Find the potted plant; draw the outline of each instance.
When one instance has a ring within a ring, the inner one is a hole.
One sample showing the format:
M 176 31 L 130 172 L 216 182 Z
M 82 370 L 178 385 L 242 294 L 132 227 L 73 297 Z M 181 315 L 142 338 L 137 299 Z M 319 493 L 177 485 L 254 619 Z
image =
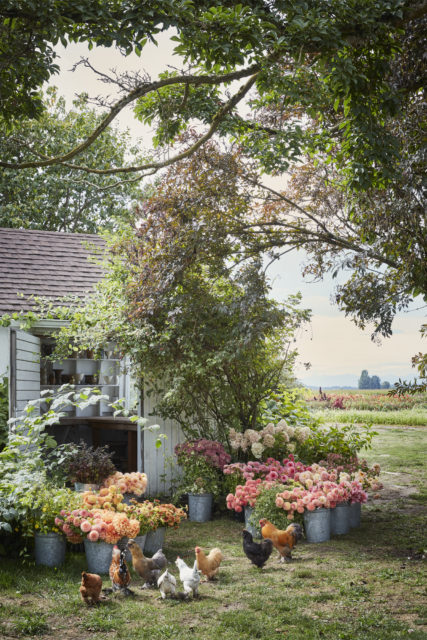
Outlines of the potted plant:
M 83 440 L 75 448 L 74 452 L 69 456 L 66 462 L 66 472 L 70 481 L 74 483 L 77 491 L 84 491 L 89 489 L 93 489 L 97 490 L 105 479 L 113 474 L 116 470 L 111 458 L 112 454 L 108 449 L 107 445 L 95 448 L 86 444 Z
M 71 543 L 84 542 L 88 571 L 95 573 L 108 573 L 111 561 L 113 545 L 118 543 L 123 537 L 133 538 L 138 535 L 140 528 L 139 521 L 123 512 L 118 512 L 105 509 L 93 509 L 80 508 L 72 510 L 61 510 L 54 522 Z
M 156 499 L 152 502 L 145 502 L 149 511 L 150 529 L 147 534 L 144 549 L 145 553 L 153 554 L 159 549 L 163 547 L 166 529 L 170 527 L 177 528 L 182 520 L 187 517 L 186 511 L 178 507 L 171 503 L 162 503 Z
M 123 502 L 129 504 L 132 499 L 139 498 L 146 490 L 148 479 L 146 474 L 141 472 L 121 473 L 123 472 L 116 471 L 115 473 L 105 479 L 103 483 L 104 487 L 116 486 L 117 488 L 123 496 Z
M 179 494 L 188 493 L 189 521 L 204 522 L 211 518 L 213 499 L 221 493 L 222 475 L 223 467 L 230 461 L 231 457 L 225 451 L 220 442 L 201 439 L 178 444 L 175 448 L 175 454 L 184 475 L 178 489 Z
M 64 562 L 66 545 L 65 537 L 57 525 L 56 520 L 57 513 L 64 507 L 71 504 L 75 507 L 79 505 L 80 499 L 73 490 L 61 488 L 49 483 L 42 485 L 35 485 L 26 495 L 21 504 L 28 507 L 29 520 L 26 524 L 33 528 L 34 540 L 35 563 L 55 568 Z

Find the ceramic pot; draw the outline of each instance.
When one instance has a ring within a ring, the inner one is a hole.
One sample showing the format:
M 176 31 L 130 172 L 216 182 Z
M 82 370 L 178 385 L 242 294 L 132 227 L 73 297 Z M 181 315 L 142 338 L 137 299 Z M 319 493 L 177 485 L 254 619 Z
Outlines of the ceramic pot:
M 249 506 L 245 506 L 244 509 L 244 513 L 245 529 L 249 531 L 252 535 L 254 537 L 260 538 L 261 536 L 262 538 L 260 529 L 250 523 L 250 519 L 253 512 L 253 508 Z
M 307 542 L 312 543 L 319 543 L 327 541 L 330 539 L 331 527 L 331 509 L 321 507 L 311 511 L 304 510 L 304 525 Z
M 144 554 L 147 554 L 151 556 L 159 550 L 163 548 L 165 536 L 165 527 L 160 527 L 156 529 L 148 532 L 146 535 L 144 547 Z
M 90 573 L 103 574 L 108 574 L 112 558 L 113 544 L 110 544 L 103 541 L 92 542 L 86 538 L 84 542 L 87 566 Z
M 210 520 L 212 516 L 213 498 L 212 494 L 208 493 L 204 494 L 195 494 L 189 493 L 188 496 L 189 516 L 189 520 L 195 522 L 206 522 Z
M 350 529 L 350 503 L 338 503 L 335 508 L 331 510 L 331 535 L 344 535 L 348 533 Z
M 63 564 L 65 559 L 66 541 L 64 536 L 54 532 L 44 534 L 40 533 L 35 533 L 35 561 L 37 565 L 44 565 L 50 567 L 55 567 Z

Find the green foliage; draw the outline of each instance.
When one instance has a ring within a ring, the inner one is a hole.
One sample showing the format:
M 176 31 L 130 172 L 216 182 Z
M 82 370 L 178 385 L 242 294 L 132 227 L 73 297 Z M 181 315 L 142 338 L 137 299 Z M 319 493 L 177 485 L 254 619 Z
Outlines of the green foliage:
M 406 409 L 387 411 L 382 411 L 378 409 L 372 410 L 354 409 L 350 409 L 346 411 L 339 411 L 327 410 L 321 413 L 321 418 L 326 422 L 349 423 L 363 425 L 367 423 L 379 425 L 398 425 L 419 426 L 424 427 L 427 423 L 427 410 L 419 408 L 417 409 Z
M 314 418 L 306 401 L 302 390 L 296 389 L 289 389 L 280 384 L 276 390 L 271 392 L 268 397 L 261 403 L 260 410 L 260 424 L 263 426 L 271 422 L 275 423 L 284 418 L 288 424 L 293 426 L 308 427 L 315 428 L 318 421 Z
M 65 414 L 63 409 L 72 406 L 82 409 L 98 402 L 103 399 L 108 401 L 108 397 L 89 389 L 83 389 L 77 393 L 66 385 L 60 388 L 56 396 L 49 391 L 43 392 L 41 398 L 28 403 L 22 417 L 10 419 L 10 433 L 6 446 L 0 453 L 0 465 L 2 472 L 0 478 L 0 531 L 11 532 L 14 526 L 25 526 L 32 518 L 32 501 L 28 501 L 28 496 L 33 494 L 37 487 L 44 487 L 50 481 L 59 486 L 64 483 L 63 467 L 70 449 L 66 446 L 58 447 L 54 438 L 46 431 L 47 427 L 57 424 Z M 40 405 L 48 405 L 46 413 L 40 414 Z
M 176 491 L 176 499 L 185 493 L 192 493 L 197 494 L 212 493 L 215 498 L 222 493 L 222 475 L 219 470 L 210 465 L 204 457 L 193 452 L 185 456 L 180 456 L 179 464 L 183 472 L 183 476 Z
M 8 426 L 9 412 L 9 397 L 8 395 L 9 391 L 8 378 L 4 375 L 0 380 L 0 451 L 4 447 L 7 441 L 8 434 L 9 430 Z
M 372 440 L 377 433 L 373 431 L 371 425 L 367 425 L 357 426 L 353 424 L 346 424 L 342 425 L 334 425 L 326 427 L 319 426 L 312 430 L 311 436 L 299 445 L 299 456 L 302 461 L 317 462 L 327 457 L 328 453 L 333 452 L 342 456 L 347 460 L 354 456 L 362 449 L 370 449 Z
M 287 512 L 281 508 L 277 507 L 275 502 L 277 494 L 287 489 L 290 489 L 291 485 L 286 485 L 279 484 L 268 488 L 262 488 L 257 498 L 255 506 L 251 515 L 250 522 L 255 526 L 259 527 L 259 520 L 262 518 L 266 518 L 279 529 L 283 530 L 287 528 L 291 522 L 287 517 Z M 295 512 L 296 519 L 292 520 L 302 522 L 302 515 Z
M 80 233 L 95 233 L 100 228 L 117 227 L 118 221 L 128 218 L 131 202 L 140 196 L 141 191 L 135 182 L 121 183 L 104 176 L 92 176 L 89 180 L 79 175 L 68 166 L 39 168 L 33 168 L 18 172 L 3 168 L 0 174 L 0 226 Z M 77 146 L 99 124 L 100 118 L 98 112 L 88 106 L 85 96 L 75 101 L 73 109 L 67 112 L 64 99 L 57 96 L 56 89 L 49 88 L 44 99 L 45 111 L 38 121 L 21 120 L 13 133 L 6 131 L 0 119 L 0 151 L 3 159 L 12 161 L 18 154 L 22 161 L 33 158 L 30 149 L 36 140 L 41 140 L 40 152 L 47 156 L 59 154 L 67 146 Z M 126 156 L 137 156 L 137 150 L 133 145 L 129 135 L 112 128 L 105 132 L 82 154 L 80 161 L 93 168 L 106 169 L 123 163 Z

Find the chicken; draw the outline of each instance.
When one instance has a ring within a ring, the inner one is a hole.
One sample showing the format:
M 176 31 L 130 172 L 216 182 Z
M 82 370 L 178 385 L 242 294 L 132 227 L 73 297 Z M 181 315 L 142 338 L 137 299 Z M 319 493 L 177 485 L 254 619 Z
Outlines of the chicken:
M 272 540 L 274 547 L 279 551 L 279 558 L 281 562 L 292 560 L 291 551 L 302 537 L 302 527 L 297 523 L 293 523 L 288 526 L 286 530 L 280 530 L 274 525 L 266 519 L 261 519 L 259 522 L 263 538 L 268 538 Z
M 160 591 L 162 599 L 165 599 L 167 595 L 171 595 L 173 598 L 176 594 L 176 578 L 166 570 L 159 578 L 157 581 L 157 585 Z
M 128 549 L 131 551 L 133 567 L 136 573 L 145 580 L 143 587 L 146 588 L 151 585 L 155 585 L 160 575 L 161 570 L 165 568 L 167 564 L 167 560 L 161 549 L 160 549 L 150 558 L 145 557 L 142 551 L 136 542 L 132 538 L 128 542 Z
M 207 557 L 200 547 L 196 546 L 195 548 L 197 567 L 207 578 L 208 580 L 212 580 L 217 574 L 219 570 L 219 567 L 223 558 L 222 551 L 218 548 L 213 548 L 209 553 Z
M 245 529 L 243 532 L 243 551 L 251 562 L 253 564 L 259 568 L 263 567 L 272 553 L 273 548 L 273 544 L 270 539 L 266 539 L 258 543 L 253 541 L 253 538 L 251 533 Z
M 100 576 L 96 574 L 87 573 L 83 571 L 81 575 L 82 575 L 82 579 L 80 588 L 80 592 L 82 600 L 88 605 L 93 604 L 98 604 L 100 600 L 100 596 L 102 587 L 102 580 Z
M 185 594 L 189 595 L 198 596 L 198 589 L 200 581 L 200 573 L 197 568 L 197 560 L 195 561 L 192 569 L 178 556 L 175 562 L 179 570 L 180 579 L 183 585 Z
M 109 570 L 109 574 L 112 585 L 112 591 L 120 591 L 125 595 L 131 595 L 132 591 L 128 588 L 131 578 L 125 559 L 126 554 L 126 550 L 120 550 L 118 546 L 115 544 L 113 548 L 112 559 Z

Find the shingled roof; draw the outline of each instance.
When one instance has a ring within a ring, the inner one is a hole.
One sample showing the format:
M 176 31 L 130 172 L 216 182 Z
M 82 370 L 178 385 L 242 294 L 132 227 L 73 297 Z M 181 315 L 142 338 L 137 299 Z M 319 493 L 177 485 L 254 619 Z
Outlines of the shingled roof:
M 84 296 L 103 275 L 102 268 L 87 258 L 92 255 L 100 255 L 105 247 L 104 239 L 92 234 L 77 234 L 31 230 L 0 228 L 0 315 L 23 310 L 28 312 L 32 307 L 32 302 L 28 299 L 30 295 L 44 296 L 55 300 L 68 295 Z

